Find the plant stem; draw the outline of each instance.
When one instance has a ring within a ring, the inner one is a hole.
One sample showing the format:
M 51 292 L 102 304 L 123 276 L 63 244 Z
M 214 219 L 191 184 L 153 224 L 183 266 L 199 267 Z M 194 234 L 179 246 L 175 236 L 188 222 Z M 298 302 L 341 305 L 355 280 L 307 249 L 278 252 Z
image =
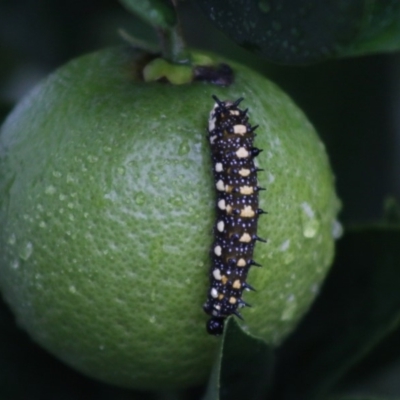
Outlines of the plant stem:
M 180 21 L 177 11 L 177 0 L 170 0 L 175 10 L 176 18 L 176 23 L 172 26 L 166 29 L 161 28 L 157 28 L 157 32 L 159 37 L 163 57 L 169 61 L 173 63 L 182 64 L 188 64 L 190 60 L 189 61 L 189 56 L 184 39 Z

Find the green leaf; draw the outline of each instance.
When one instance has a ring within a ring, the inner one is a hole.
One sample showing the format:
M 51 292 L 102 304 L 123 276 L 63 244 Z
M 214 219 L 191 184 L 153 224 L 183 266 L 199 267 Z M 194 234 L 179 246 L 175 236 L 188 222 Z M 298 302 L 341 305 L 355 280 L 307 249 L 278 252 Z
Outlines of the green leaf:
M 259 54 L 273 62 L 288 64 L 308 64 L 329 58 L 395 50 L 400 48 L 400 0 L 302 0 L 287 2 L 280 0 L 214 0 L 196 0 L 216 26 L 242 47 Z
M 166 1 L 162 0 L 120 0 L 121 4 L 127 8 L 130 11 L 141 18 L 145 21 L 152 26 L 156 28 L 168 29 L 176 25 L 176 16 L 174 10 Z
M 203 400 L 257 400 L 265 398 L 270 385 L 272 375 L 273 363 L 273 350 L 263 341 L 251 336 L 243 331 L 239 326 L 235 319 L 229 318 L 226 324 L 220 350 L 209 381 L 206 395 Z
M 350 229 L 338 244 L 337 259 L 320 295 L 310 312 L 302 322 L 299 328 L 285 344 L 278 353 L 277 380 L 275 391 L 277 399 L 315 399 L 327 393 L 341 380 L 354 364 L 362 359 L 379 343 L 398 327 L 400 322 L 400 226 L 376 225 L 359 229 Z
M 350 56 L 366 54 L 378 52 L 386 52 L 400 50 L 400 0 L 375 0 L 370 2 L 368 11 L 365 16 L 363 24 L 359 31 L 358 36 L 342 51 L 341 55 L 346 55 Z
M 364 393 L 373 393 L 374 387 L 382 388 L 382 378 L 386 382 L 390 381 L 390 377 L 398 367 L 398 362 L 400 358 L 400 329 L 398 328 L 387 337 L 377 346 L 359 363 L 348 372 L 345 375 L 340 381 L 340 384 L 335 389 L 337 393 L 347 393 L 355 387 L 362 388 Z

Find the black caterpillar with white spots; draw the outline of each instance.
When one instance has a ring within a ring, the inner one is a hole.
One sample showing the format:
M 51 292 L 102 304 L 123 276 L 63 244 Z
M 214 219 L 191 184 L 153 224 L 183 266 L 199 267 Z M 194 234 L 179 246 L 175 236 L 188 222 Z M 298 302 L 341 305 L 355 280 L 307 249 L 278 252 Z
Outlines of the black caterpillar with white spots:
M 247 110 L 242 110 L 237 107 L 243 99 L 239 99 L 234 102 L 220 101 L 216 96 L 212 96 L 216 103 L 210 114 L 208 130 L 209 134 L 208 138 L 211 146 L 214 177 L 217 194 L 217 217 L 214 229 L 215 239 L 211 250 L 212 264 L 210 272 L 210 287 L 207 300 L 203 307 L 205 312 L 212 316 L 207 323 L 207 332 L 214 335 L 220 335 L 223 331 L 225 319 L 232 314 L 242 319 L 238 308 L 249 305 L 242 298 L 243 290 L 254 290 L 246 281 L 247 275 L 252 265 L 260 266 L 252 258 L 256 240 L 265 241 L 257 236 L 257 223 L 259 215 L 265 212 L 258 208 L 258 192 L 264 188 L 259 187 L 257 181 L 257 172 L 262 171 L 255 166 L 254 159 L 262 150 L 252 146 L 255 136 L 254 132 L 257 126 L 252 127 L 248 121 Z

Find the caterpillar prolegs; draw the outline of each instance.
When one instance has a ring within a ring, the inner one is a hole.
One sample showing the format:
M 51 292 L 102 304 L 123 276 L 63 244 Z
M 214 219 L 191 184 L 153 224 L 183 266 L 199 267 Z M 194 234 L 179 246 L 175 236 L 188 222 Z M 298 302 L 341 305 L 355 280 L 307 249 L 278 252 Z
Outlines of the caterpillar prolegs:
M 203 307 L 205 312 L 212 316 L 207 323 L 207 332 L 214 335 L 220 335 L 223 331 L 225 318 L 233 314 L 242 319 L 238 309 L 244 306 L 251 306 L 242 299 L 243 290 L 255 290 L 246 281 L 250 267 L 254 265 L 259 266 L 253 259 L 253 252 L 256 241 L 266 242 L 257 236 L 257 224 L 259 215 L 265 212 L 259 208 L 258 194 L 264 188 L 258 187 L 257 174 L 260 170 L 255 166 L 254 159 L 262 150 L 252 146 L 255 136 L 254 132 L 257 126 L 251 126 L 248 120 L 247 111 L 238 108 L 242 98 L 232 102 L 219 100 L 216 96 L 212 96 L 215 101 L 208 123 L 209 141 L 211 147 L 213 170 L 217 194 L 216 207 L 217 214 L 214 229 L 215 236 L 211 251 L 212 266 L 210 272 L 210 286 L 207 300 Z

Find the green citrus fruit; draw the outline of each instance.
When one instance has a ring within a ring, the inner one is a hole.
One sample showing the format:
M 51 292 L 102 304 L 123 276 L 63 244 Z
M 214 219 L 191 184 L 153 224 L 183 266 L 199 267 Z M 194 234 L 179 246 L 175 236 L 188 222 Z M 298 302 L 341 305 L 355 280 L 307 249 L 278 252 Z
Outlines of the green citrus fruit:
M 251 270 L 247 281 L 258 289 L 243 296 L 254 307 L 243 309 L 244 328 L 275 346 L 291 331 L 312 302 L 332 260 L 338 199 L 335 194 L 332 175 L 324 148 L 307 119 L 286 95 L 268 80 L 243 66 L 231 63 L 236 80 L 229 88 L 203 83 L 181 85 L 143 82 L 140 75 L 142 60 L 137 54 L 125 48 L 114 48 L 88 55 L 68 63 L 41 83 L 15 108 L 2 127 L 0 139 L 0 286 L 19 323 L 36 341 L 65 362 L 88 375 L 113 384 L 135 388 L 183 387 L 206 381 L 220 339 L 206 333 L 205 326 L 208 316 L 201 310 L 208 291 L 209 252 L 215 215 L 215 194 L 209 145 L 206 132 L 208 116 L 213 104 L 212 93 L 223 99 L 233 100 L 244 96 L 243 107 L 248 108 L 251 122 L 260 125 L 255 144 L 264 150 L 257 158 L 260 167 L 259 184 L 268 189 L 260 194 L 260 207 L 270 213 L 259 217 L 259 236 L 268 239 L 268 244 L 257 243 L 254 258 L 264 267 Z

